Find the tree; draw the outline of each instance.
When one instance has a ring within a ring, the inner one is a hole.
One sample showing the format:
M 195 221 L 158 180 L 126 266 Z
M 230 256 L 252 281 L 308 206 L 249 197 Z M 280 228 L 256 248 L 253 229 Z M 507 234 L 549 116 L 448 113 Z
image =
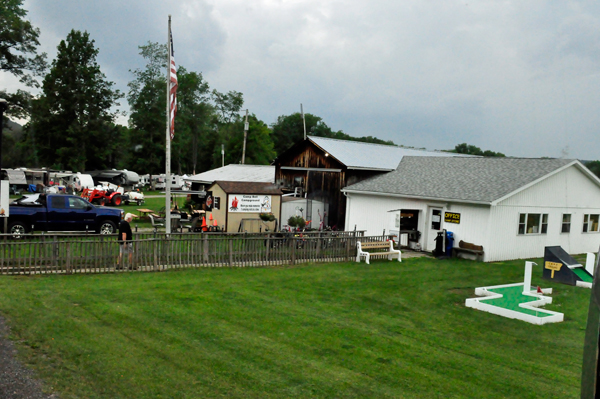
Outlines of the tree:
M 594 161 L 589 161 L 584 163 L 587 168 L 593 173 L 600 178 L 600 161 L 596 160 Z
M 244 101 L 242 92 L 230 91 L 227 94 L 218 92 L 217 90 L 212 90 L 212 96 L 218 116 L 218 122 L 222 124 L 226 124 L 238 121 L 241 116 L 239 114 L 242 109 Z
M 273 142 L 271 138 L 271 132 L 267 124 L 260 120 L 253 114 L 248 117 L 249 127 L 247 136 L 245 164 L 262 165 L 267 165 L 272 162 L 276 155 Z M 238 121 L 221 127 L 219 133 L 219 138 L 220 142 L 225 144 L 225 164 L 237 163 L 241 163 L 243 150 L 244 128 L 244 120 L 240 118 Z M 213 163 L 212 167 L 221 167 L 221 149 L 220 145 L 215 145 L 213 152 Z
M 139 46 L 140 54 L 146 61 L 145 69 L 137 69 L 133 71 L 134 79 L 128 83 L 129 91 L 127 97 L 130 107 L 130 117 L 129 121 L 130 133 L 128 145 L 133 156 L 128 164 L 128 168 L 142 173 L 157 174 L 164 170 L 165 160 L 166 112 L 166 65 L 168 61 L 166 44 L 148 42 L 147 46 Z M 178 129 L 176 121 L 176 136 Z
M 35 76 L 42 76 L 46 68 L 46 53 L 36 54 L 37 47 L 39 46 L 39 29 L 33 27 L 30 22 L 24 19 L 28 12 L 22 8 L 23 0 L 3 0 L 0 3 L 0 70 L 9 72 L 20 79 L 20 81 L 30 86 L 38 86 L 37 82 L 32 78 L 31 73 Z
M 115 146 L 114 135 L 115 130 L 114 121 L 117 112 L 109 112 L 121 96 L 118 90 L 113 90 L 114 83 L 108 81 L 96 61 L 98 52 L 87 32 L 71 30 L 66 39 L 60 42 L 56 59 L 52 63 L 50 71 L 43 80 L 41 97 L 33 102 L 31 122 L 27 129 L 29 141 L 37 147 L 37 155 L 42 164 L 59 169 L 84 170 L 113 167 L 108 161 Z
M 303 140 L 304 136 L 304 125 L 301 113 L 295 113 L 287 116 L 279 116 L 277 120 L 272 126 L 272 136 L 275 150 L 278 155 L 282 153 L 299 141 Z M 334 133 L 322 120 L 323 119 L 319 117 L 306 112 L 305 117 L 307 135 L 323 137 L 333 137 Z
M 295 113 L 287 116 L 280 116 L 272 126 L 273 131 L 272 136 L 275 147 L 275 151 L 279 155 L 296 143 L 302 140 L 304 136 L 304 125 L 301 113 Z M 372 136 L 358 137 L 351 136 L 341 131 L 333 131 L 320 117 L 307 113 L 305 116 L 306 129 L 307 135 L 345 140 L 388 145 L 395 145 L 392 140 L 385 141 Z
M 210 157 L 213 147 L 206 148 L 207 141 L 200 139 L 209 137 L 211 129 L 211 120 L 213 116 L 214 108 L 209 102 L 209 85 L 203 78 L 202 73 L 189 72 L 183 67 L 178 67 L 178 88 L 177 97 L 178 105 L 176 125 L 176 138 L 172 143 L 172 155 L 179 174 L 183 174 L 183 171 L 196 173 L 196 169 L 199 165 L 199 153 L 208 158 L 208 164 L 210 167 Z
M 489 151 L 491 150 L 482 151 L 479 147 L 465 143 L 460 144 L 456 145 L 454 150 L 450 151 L 451 152 L 463 154 L 475 155 L 489 157 L 505 157 L 504 153 Z

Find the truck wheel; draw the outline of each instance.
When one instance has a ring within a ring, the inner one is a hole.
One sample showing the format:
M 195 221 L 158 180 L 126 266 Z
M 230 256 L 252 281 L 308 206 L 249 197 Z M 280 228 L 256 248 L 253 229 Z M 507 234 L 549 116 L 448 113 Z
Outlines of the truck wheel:
M 109 220 L 104 220 L 100 222 L 100 227 L 99 225 L 98 233 L 104 235 L 108 235 L 116 233 L 117 229 L 115 223 Z
M 118 206 L 121 205 L 122 201 L 122 199 L 121 195 L 117 194 L 112 197 L 111 201 L 114 206 Z
M 15 238 L 20 238 L 29 231 L 26 225 L 22 222 L 14 222 L 10 224 L 9 223 L 8 230 L 9 234 L 10 234 Z

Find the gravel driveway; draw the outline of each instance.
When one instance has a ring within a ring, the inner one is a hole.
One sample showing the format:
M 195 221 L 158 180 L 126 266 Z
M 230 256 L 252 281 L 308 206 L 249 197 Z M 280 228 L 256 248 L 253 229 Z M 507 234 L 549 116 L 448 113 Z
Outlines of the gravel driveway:
M 44 394 L 42 390 L 43 385 L 41 381 L 35 377 L 33 372 L 16 359 L 17 352 L 13 342 L 8 339 L 9 329 L 4 319 L 0 315 L 0 398 L 5 399 L 58 399 L 59 397 L 55 394 Z

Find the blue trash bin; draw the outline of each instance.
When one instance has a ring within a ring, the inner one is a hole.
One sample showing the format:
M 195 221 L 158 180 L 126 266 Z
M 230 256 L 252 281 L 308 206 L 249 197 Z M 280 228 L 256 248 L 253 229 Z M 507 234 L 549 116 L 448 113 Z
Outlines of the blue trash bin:
M 452 250 L 454 242 L 454 237 L 453 232 L 447 231 L 446 234 L 446 249 L 445 247 L 446 256 L 451 257 L 452 255 Z

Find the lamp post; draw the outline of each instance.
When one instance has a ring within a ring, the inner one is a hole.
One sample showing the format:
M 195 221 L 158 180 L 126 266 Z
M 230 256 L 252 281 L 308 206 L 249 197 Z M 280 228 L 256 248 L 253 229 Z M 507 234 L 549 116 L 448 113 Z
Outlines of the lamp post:
M 3 128 L 3 119 L 4 113 L 8 108 L 8 104 L 6 100 L 1 98 L 0 99 L 0 181 L 2 178 L 2 141 L 3 134 L 2 136 Z

